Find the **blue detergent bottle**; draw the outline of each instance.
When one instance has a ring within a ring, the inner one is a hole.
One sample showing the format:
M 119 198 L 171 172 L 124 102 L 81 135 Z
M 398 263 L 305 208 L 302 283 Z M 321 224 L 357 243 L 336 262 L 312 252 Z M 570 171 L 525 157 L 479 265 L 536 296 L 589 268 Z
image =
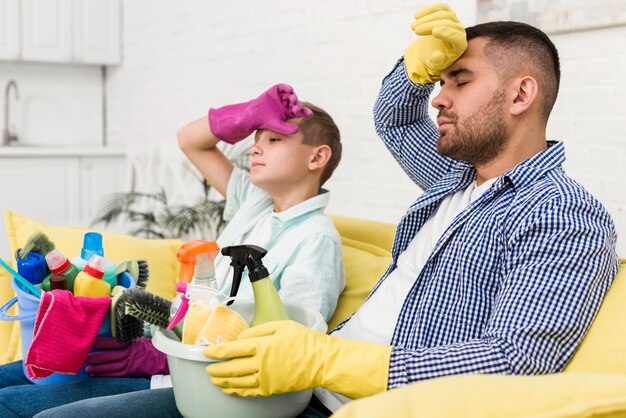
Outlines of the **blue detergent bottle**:
M 88 262 L 94 254 L 104 257 L 104 250 L 102 242 L 102 235 L 97 232 L 88 232 L 84 234 L 83 245 L 80 256 L 76 256 L 71 259 L 71 263 L 77 267 L 79 271 L 83 271 Z M 117 283 L 116 266 L 114 263 L 107 259 L 105 266 L 104 275 L 101 279 L 109 283 L 112 289 Z

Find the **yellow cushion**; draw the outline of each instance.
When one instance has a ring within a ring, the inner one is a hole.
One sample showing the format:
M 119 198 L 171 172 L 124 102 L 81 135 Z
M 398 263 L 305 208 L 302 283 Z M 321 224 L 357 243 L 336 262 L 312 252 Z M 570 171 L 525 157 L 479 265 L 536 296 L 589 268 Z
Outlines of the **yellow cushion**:
M 566 372 L 583 371 L 589 371 L 605 373 L 615 373 L 626 374 L 626 284 L 626 260 L 621 260 L 620 268 L 587 335 L 565 369 Z
M 346 281 L 346 286 L 339 298 L 336 311 L 328 324 L 329 331 L 331 330 L 357 310 L 389 265 L 391 260 L 391 254 L 387 251 L 377 246 L 351 239 L 342 237 L 342 250 Z
M 0 321 L 0 364 L 4 364 L 15 360 L 21 358 L 21 352 L 19 334 L 19 321 Z M 14 297 L 14 292 L 10 285 L 10 275 L 0 268 L 0 305 L 4 305 L 9 300 Z M 14 316 L 18 313 L 15 306 L 7 313 Z
M 347 404 L 336 413 L 332 418 L 376 418 L 380 417 L 411 418 L 425 417 L 430 418 L 518 418 L 554 418 L 558 417 L 577 418 L 589 417 L 600 418 L 610 418 L 626 417 L 626 376 L 589 373 L 564 373 L 541 376 L 481 375 L 465 375 L 444 377 L 420 382 L 374 396 L 354 401 Z
M 116 264 L 125 259 L 145 259 L 148 263 L 150 273 L 147 288 L 150 292 L 168 299 L 174 298 L 175 292 L 175 285 L 179 272 L 179 264 L 176 260 L 176 253 L 182 242 L 176 239 L 168 240 L 153 240 L 137 238 L 122 234 L 106 232 L 96 229 L 91 229 L 63 226 L 55 226 L 47 225 L 9 211 L 5 211 L 4 216 L 10 250 L 10 254 L 14 254 L 16 250 L 24 245 L 29 237 L 36 231 L 42 231 L 54 242 L 57 248 L 70 258 L 79 254 L 82 247 L 84 232 L 95 231 L 102 233 L 105 256 Z M 20 355 L 20 350 L 17 350 L 16 334 L 13 323 L 2 323 L 0 330 L 0 349 L 4 356 L 0 356 L 0 362 L 12 361 L 15 355 Z M 0 305 L 4 303 L 14 295 L 8 281 L 3 279 L 8 276 L 3 270 L 0 291 Z
M 395 224 L 356 218 L 337 215 L 329 215 L 333 221 L 336 228 L 342 238 L 348 238 L 351 240 L 371 244 L 390 252 L 395 234 L 396 226 Z

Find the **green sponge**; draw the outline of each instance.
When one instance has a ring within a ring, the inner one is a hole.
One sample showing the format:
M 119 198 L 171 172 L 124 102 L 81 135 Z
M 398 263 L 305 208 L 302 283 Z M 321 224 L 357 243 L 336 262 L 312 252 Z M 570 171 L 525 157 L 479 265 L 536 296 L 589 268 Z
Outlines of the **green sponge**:
M 55 245 L 44 233 L 40 231 L 36 231 L 29 237 L 25 245 L 20 249 L 18 249 L 17 254 L 18 258 L 26 258 L 30 252 L 35 252 L 40 254 L 44 256 L 54 249 L 55 249 Z

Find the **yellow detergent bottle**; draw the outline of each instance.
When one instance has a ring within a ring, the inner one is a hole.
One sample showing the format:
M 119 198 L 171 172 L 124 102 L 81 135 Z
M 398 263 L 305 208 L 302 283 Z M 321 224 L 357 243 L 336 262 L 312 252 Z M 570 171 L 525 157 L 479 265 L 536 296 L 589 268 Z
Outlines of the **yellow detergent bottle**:
M 107 260 L 100 255 L 94 254 L 81 272 L 76 277 L 74 283 L 74 295 L 77 296 L 95 297 L 104 296 L 109 296 L 111 291 L 109 283 L 103 280 L 104 273 Z
M 231 266 L 233 266 L 234 274 L 230 297 L 236 296 L 240 283 L 244 266 L 248 268 L 249 272 L 248 276 L 252 284 L 255 303 L 255 314 L 250 326 L 254 326 L 267 322 L 278 320 L 285 320 L 289 319 L 287 312 L 277 291 L 269 276 L 268 271 L 261 261 L 261 258 L 268 252 L 264 249 L 254 245 L 241 245 L 237 246 L 224 247 L 221 254 L 231 257 Z

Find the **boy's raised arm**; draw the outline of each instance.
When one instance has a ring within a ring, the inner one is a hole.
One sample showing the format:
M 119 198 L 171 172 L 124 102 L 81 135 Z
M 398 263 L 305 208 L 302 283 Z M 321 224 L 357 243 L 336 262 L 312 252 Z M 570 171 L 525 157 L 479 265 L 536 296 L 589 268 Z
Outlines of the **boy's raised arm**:
M 177 135 L 180 148 L 191 161 L 199 170 L 211 186 L 224 196 L 233 167 L 231 163 L 216 146 L 220 140 L 230 144 L 236 143 L 246 138 L 258 129 L 267 129 L 281 134 L 290 135 L 298 132 L 298 125 L 286 121 L 290 119 L 312 116 L 312 110 L 302 107 L 294 92 L 292 87 L 286 84 L 278 84 L 271 87 L 255 99 L 245 102 L 210 109 L 207 117 L 201 118 L 186 125 L 180 129 Z
M 200 172 L 212 187 L 214 187 L 221 195 L 226 196 L 226 189 L 233 169 L 233 165 L 223 153 L 216 146 L 219 140 L 211 131 L 207 117 L 204 116 L 187 124 L 180 129 L 177 134 L 178 143 L 183 152 Z

